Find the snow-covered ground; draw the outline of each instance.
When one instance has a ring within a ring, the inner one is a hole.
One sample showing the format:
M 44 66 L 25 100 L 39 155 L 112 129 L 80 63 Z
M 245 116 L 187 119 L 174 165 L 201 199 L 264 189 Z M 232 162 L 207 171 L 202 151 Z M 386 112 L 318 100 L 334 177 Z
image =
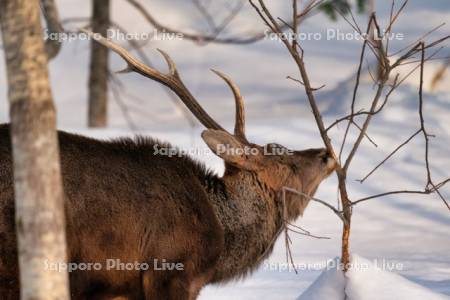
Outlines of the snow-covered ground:
M 212 67 L 221 70 L 233 77 L 241 87 L 245 98 L 249 139 L 256 143 L 276 142 L 295 149 L 301 149 L 322 146 L 301 88 L 291 81 L 285 79 L 286 75 L 298 76 L 284 48 L 276 41 L 265 40 L 253 45 L 243 46 L 208 45 L 200 47 L 185 41 L 154 41 L 144 48 L 159 68 L 165 68 L 154 48 L 166 49 L 178 64 L 182 77 L 207 110 L 222 124 L 231 129 L 234 111 L 232 97 L 223 83 L 207 70 Z M 371 200 L 355 207 L 352 226 L 351 247 L 353 252 L 384 265 L 411 281 L 437 292 L 450 295 L 450 213 L 436 196 L 402 195 Z M 88 44 L 85 40 L 65 44 L 62 52 L 51 64 L 51 76 L 54 96 L 57 104 L 59 128 L 101 138 L 140 134 L 149 135 L 168 141 L 185 149 L 206 148 L 200 137 L 201 127 L 190 129 L 187 122 L 178 114 L 158 85 L 135 74 L 120 75 L 127 92 L 137 97 L 123 97 L 139 129 L 136 133 L 130 131 L 116 102 L 111 101 L 110 128 L 103 130 L 89 130 L 85 129 Z M 283 241 L 276 244 L 274 252 L 255 273 L 243 280 L 219 286 L 209 286 L 202 291 L 199 299 L 296 299 L 321 273 L 327 262 L 340 254 L 341 222 L 335 215 L 319 204 L 311 203 L 297 224 L 317 235 L 328 236 L 329 240 L 321 240 L 300 236 L 293 236 L 293 256 L 299 270 L 297 275 L 286 263 Z M 375 118 L 369 133 L 377 144 L 377 149 L 365 140 L 353 164 L 348 178 L 350 197 L 354 199 L 394 189 L 422 189 L 425 181 L 423 142 L 422 137 L 417 137 L 362 185 L 355 180 L 361 178 L 398 145 L 418 129 L 417 98 L 417 76 L 413 76 L 391 99 L 385 112 Z M 346 113 L 348 109 L 359 48 L 357 41 L 322 40 L 304 42 L 307 66 L 315 86 L 327 85 L 316 94 L 327 124 Z M 424 96 L 427 129 L 437 137 L 431 140 L 431 162 L 435 183 L 450 176 L 450 83 L 447 76 L 447 82 L 434 94 L 429 90 L 427 80 Z M 405 41 L 392 42 L 394 50 L 400 48 L 450 17 L 450 3 L 446 0 L 421 1 L 411 0 L 394 30 L 405 34 Z M 173 11 L 167 1 L 159 0 L 147 5 L 165 16 L 164 23 L 187 29 L 198 27 L 197 19 L 186 19 L 183 14 L 187 1 L 172 1 L 181 7 Z M 145 22 L 123 2 L 113 1 L 115 18 L 132 31 L 146 31 Z M 329 28 L 350 31 L 346 22 L 332 23 L 320 14 L 301 25 L 305 32 L 324 32 Z M 89 0 L 82 5 L 79 0 L 60 0 L 62 17 L 89 15 Z M 233 23 L 234 32 L 263 29 L 258 19 L 250 9 L 246 9 L 242 16 Z M 0 51 L 0 122 L 7 122 L 6 81 L 2 55 Z M 322 184 L 316 196 L 336 205 L 336 179 L 332 176 Z M 363 108 L 374 91 L 367 74 L 358 95 L 358 101 Z M 218 158 L 208 155 L 197 157 L 220 173 L 224 166 Z M 378 1 L 380 23 L 386 24 L 390 1 Z M 287 14 L 282 1 L 268 1 L 282 16 Z M 344 129 L 343 125 L 332 131 L 333 142 L 338 145 Z M 434 61 L 425 69 L 427 79 L 438 68 L 439 63 Z M 124 64 L 116 55 L 112 55 L 112 68 L 118 71 Z M 443 25 L 430 39 L 450 33 L 448 25 Z M 441 191 L 450 200 L 450 185 Z M 445 48 L 440 56 L 449 56 L 449 51 Z M 366 16 L 358 16 L 362 25 Z
M 344 274 L 338 258 L 329 261 L 326 268 L 313 284 L 308 287 L 297 300 L 320 300 L 324 299 L 347 300 L 386 300 L 397 299 L 420 300 L 424 299 L 431 300 L 448 300 L 450 298 L 419 285 L 408 280 L 402 276 L 390 271 L 397 266 L 394 264 L 390 265 L 385 262 L 373 262 L 356 255 L 352 255 L 350 266 L 347 272 Z

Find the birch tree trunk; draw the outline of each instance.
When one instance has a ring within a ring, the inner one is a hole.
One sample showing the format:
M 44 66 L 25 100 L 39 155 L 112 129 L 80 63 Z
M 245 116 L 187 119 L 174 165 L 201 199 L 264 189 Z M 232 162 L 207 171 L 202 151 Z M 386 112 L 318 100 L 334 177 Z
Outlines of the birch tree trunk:
M 66 272 L 49 271 L 45 262 L 66 262 L 65 226 L 62 184 L 60 171 L 58 143 L 56 133 L 55 114 L 47 71 L 47 56 L 44 45 L 40 20 L 39 0 L 0 0 L 0 20 L 6 63 L 8 86 L 8 95 L 10 103 L 11 137 L 12 141 L 15 202 L 21 289 L 21 299 L 26 300 L 55 299 L 62 300 L 69 299 L 68 284 L 68 277 Z
M 88 111 L 88 127 L 105 127 L 107 123 L 108 91 L 108 49 L 93 40 L 91 42 L 91 56 L 90 69 L 89 88 Z M 105 37 L 110 24 L 110 0 L 92 0 L 93 5 L 92 20 L 92 28 L 93 32 L 102 34 Z

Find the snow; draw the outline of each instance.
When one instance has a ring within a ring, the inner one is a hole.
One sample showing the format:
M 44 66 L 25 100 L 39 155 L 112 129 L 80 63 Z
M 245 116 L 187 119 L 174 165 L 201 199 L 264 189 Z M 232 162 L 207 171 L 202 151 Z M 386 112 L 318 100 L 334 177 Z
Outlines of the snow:
M 304 291 L 302 295 L 297 298 L 297 300 L 312 300 L 329 299 L 333 299 L 337 300 L 344 299 L 345 291 L 346 279 L 342 271 L 337 267 L 339 263 L 339 258 L 336 258 L 327 264 L 326 268 L 314 282 Z
M 201 47 L 186 41 L 153 41 L 143 48 L 161 71 L 166 67 L 155 49 L 160 48 L 168 52 L 176 62 L 186 84 L 208 112 L 226 128 L 232 128 L 234 113 L 232 95 L 223 82 L 207 69 L 215 68 L 231 76 L 240 87 L 246 102 L 247 130 L 249 140 L 259 144 L 276 142 L 293 149 L 302 149 L 323 146 L 302 90 L 295 82 L 285 79 L 288 74 L 297 78 L 297 71 L 280 43 L 265 40 L 253 45 L 240 46 L 206 45 Z M 354 208 L 350 246 L 353 253 L 359 253 L 370 261 L 384 261 L 389 265 L 401 265 L 386 274 L 371 269 L 370 273 L 349 271 L 346 291 L 363 292 L 368 296 L 376 297 L 393 282 L 405 288 L 389 291 L 393 299 L 414 299 L 413 295 L 422 295 L 422 299 L 431 299 L 419 285 L 438 293 L 450 295 L 450 215 L 437 196 L 397 195 L 362 203 Z M 84 40 L 64 44 L 62 51 L 50 65 L 53 94 L 57 105 L 59 128 L 99 138 L 107 138 L 140 134 L 168 141 L 187 150 L 200 150 L 194 156 L 219 173 L 223 172 L 223 162 L 212 154 L 203 154 L 206 147 L 200 137 L 201 127 L 191 128 L 175 109 L 159 85 L 137 74 L 118 75 L 123 83 L 124 98 L 131 116 L 138 126 L 138 131 L 130 131 L 115 101 L 111 101 L 109 114 L 110 126 L 103 130 L 86 130 L 86 90 L 88 58 L 88 44 Z M 338 271 L 321 272 L 329 260 L 340 255 L 341 222 L 331 211 L 316 203 L 311 203 L 296 224 L 310 230 L 314 235 L 329 236 L 329 241 L 291 235 L 294 262 L 299 266 L 298 274 L 286 263 L 283 237 L 276 243 L 273 254 L 250 276 L 227 284 L 207 286 L 200 294 L 199 300 L 239 299 L 295 299 L 304 292 L 311 293 L 314 286 L 321 286 L 323 293 L 335 291 L 345 284 Z M 352 199 L 401 188 L 410 189 L 423 188 L 426 173 L 423 164 L 423 140 L 418 136 L 363 184 L 356 182 L 417 129 L 417 71 L 392 97 L 385 112 L 374 117 L 369 133 L 379 147 L 374 146 L 364 140 L 350 170 L 348 178 L 348 188 Z M 316 94 L 327 125 L 348 112 L 360 44 L 355 42 L 319 40 L 304 43 L 306 64 L 314 86 L 327 85 Z M 449 99 L 450 75 L 434 94 L 425 86 L 424 99 L 426 126 L 437 137 L 431 139 L 430 154 L 434 180 L 438 182 L 449 177 L 450 155 L 450 103 Z M 435 26 L 450 19 L 450 4 L 448 0 L 421 1 L 410 0 L 393 31 L 405 33 L 406 41 L 393 43 L 393 50 L 401 48 Z M 174 10 L 165 0 L 144 3 L 164 17 L 163 21 L 175 28 L 196 28 L 198 19 L 185 17 L 186 0 L 173 0 L 182 7 Z M 148 31 L 147 25 L 137 13 L 121 13 L 130 9 L 124 2 L 114 2 L 114 18 L 132 32 Z M 79 0 L 60 0 L 62 18 L 85 16 L 90 13 L 89 0 L 82 4 Z M 333 24 L 320 14 L 301 25 L 304 31 L 322 31 L 329 27 L 350 31 L 344 20 Z M 256 31 L 264 28 L 250 8 L 234 22 L 236 31 Z M 0 50 L 0 122 L 7 122 L 7 94 L 3 55 Z M 336 206 L 336 178 L 332 176 L 321 184 L 316 196 Z M 365 106 L 375 90 L 366 73 L 358 95 L 358 109 Z M 381 25 L 386 24 L 389 8 L 385 1 L 377 1 Z M 331 131 L 333 142 L 337 146 L 346 127 L 340 125 Z M 112 70 L 121 70 L 125 64 L 117 55 L 111 55 Z M 426 82 L 440 63 L 433 61 L 425 67 Z M 287 15 L 284 1 L 270 1 L 281 15 Z M 430 36 L 430 40 L 448 34 L 449 26 L 445 25 Z M 450 200 L 450 185 L 441 191 Z M 449 56 L 449 49 L 443 49 L 439 56 Z M 365 22 L 365 16 L 357 16 L 359 23 Z M 394 294 L 398 292 L 410 293 L 406 297 Z M 349 136 L 350 141 L 358 132 L 352 131 Z M 338 297 L 323 297 L 332 300 Z
M 330 262 L 327 267 L 317 279 L 306 290 L 297 300 L 320 300 L 324 299 L 345 300 L 392 300 L 396 299 L 421 300 L 425 299 L 430 300 L 446 300 L 450 299 L 444 295 L 436 293 L 431 290 L 412 282 L 397 274 L 387 271 L 389 267 L 384 264 L 379 265 L 369 260 L 353 254 L 351 260 L 351 265 L 348 271 L 344 274 L 338 258 Z

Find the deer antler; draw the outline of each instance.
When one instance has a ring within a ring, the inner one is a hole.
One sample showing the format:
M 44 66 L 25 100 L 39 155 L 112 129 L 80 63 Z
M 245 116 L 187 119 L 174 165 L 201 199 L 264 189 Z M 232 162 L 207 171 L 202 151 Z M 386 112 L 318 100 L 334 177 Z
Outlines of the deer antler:
M 126 69 L 120 72 L 136 72 L 144 76 L 154 80 L 166 86 L 174 92 L 183 102 L 194 115 L 206 128 L 225 131 L 213 118 L 211 118 L 192 95 L 182 81 L 177 70 L 176 65 L 167 53 L 159 49 L 158 50 L 163 56 L 167 63 L 169 68 L 169 74 L 162 73 L 142 63 L 130 54 L 127 50 L 105 38 L 99 34 L 94 33 L 85 29 L 80 29 L 85 33 L 99 43 L 115 52 L 125 60 L 128 65 Z M 222 73 L 212 70 L 224 80 L 232 90 L 235 97 L 236 109 L 235 129 L 234 130 L 235 135 L 243 141 L 247 141 L 245 135 L 245 126 L 244 107 L 243 100 L 238 87 L 233 83 L 231 79 Z
M 228 85 L 232 91 L 234 95 L 235 99 L 236 114 L 235 115 L 235 122 L 234 135 L 242 140 L 247 141 L 245 134 L 245 118 L 244 103 L 240 91 L 238 87 L 229 77 L 222 73 L 216 70 L 211 70 L 216 74 L 224 80 Z
M 85 29 L 80 29 L 96 41 L 115 52 L 127 62 L 128 66 L 126 69 L 120 72 L 129 72 L 133 71 L 158 82 L 166 86 L 174 92 L 183 102 L 194 115 L 205 127 L 209 129 L 224 130 L 221 126 L 208 115 L 185 86 L 180 77 L 175 64 L 168 54 L 158 48 L 158 50 L 163 56 L 167 63 L 169 68 L 169 73 L 167 74 L 162 73 L 142 63 L 134 57 L 124 48 L 110 41 L 99 34 L 94 33 Z

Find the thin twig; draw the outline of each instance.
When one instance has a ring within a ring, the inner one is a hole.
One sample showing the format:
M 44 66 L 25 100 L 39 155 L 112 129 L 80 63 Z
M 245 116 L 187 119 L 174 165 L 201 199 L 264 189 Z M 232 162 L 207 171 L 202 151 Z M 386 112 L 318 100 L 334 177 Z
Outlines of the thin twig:
M 387 56 L 390 57 L 394 56 L 404 51 L 410 47 L 418 43 L 426 38 L 426 37 L 434 32 L 446 24 L 445 22 L 433 28 L 424 34 L 414 41 L 410 43 L 406 46 L 393 53 Z
M 365 134 L 364 135 L 370 143 L 376 147 L 378 147 L 377 143 L 375 143 L 375 141 L 368 135 L 367 131 L 363 133 Z M 354 121 L 353 120 L 352 124 L 362 132 L 363 129 Z
M 404 2 L 399 9 L 393 18 L 390 18 L 390 23 L 386 31 L 389 32 L 391 32 L 392 27 L 395 22 L 402 11 L 406 6 L 409 0 L 405 0 Z
M 391 5 L 389 21 L 389 25 L 386 31 L 386 35 L 387 34 L 389 38 L 390 33 L 391 35 L 393 20 L 393 13 L 395 4 L 395 0 L 391 0 Z M 389 49 L 389 43 L 390 39 L 388 38 L 386 42 L 385 51 L 385 53 L 388 53 Z
M 287 76 L 286 78 L 296 82 L 302 85 L 304 85 L 304 84 L 301 80 L 294 78 L 290 76 Z M 312 88 L 313 91 L 316 91 L 321 89 L 325 87 L 326 85 L 324 84 L 319 87 L 317 88 Z
M 168 90 L 169 89 L 164 86 L 157 85 L 161 87 L 161 88 L 171 101 L 177 110 L 184 116 L 190 127 L 190 128 L 194 128 L 197 124 L 196 120 L 188 110 L 188 109 L 183 106 L 173 93 Z M 148 66 L 153 67 L 153 65 L 151 61 L 144 51 L 141 48 L 137 41 L 132 39 L 127 39 L 127 42 L 133 50 L 135 50 L 138 56 L 142 61 L 142 62 Z M 112 26 L 125 34 L 129 34 L 119 23 L 112 22 Z
M 182 35 L 184 39 L 202 43 L 236 44 L 248 44 L 256 42 L 266 37 L 266 32 L 248 33 L 245 38 L 239 37 L 219 37 L 218 35 L 230 21 L 229 19 L 223 24 L 212 34 L 191 33 L 176 29 L 171 28 L 162 24 L 140 3 L 136 0 L 126 0 L 129 4 L 135 8 L 145 19 L 149 23 L 158 31 Z M 317 6 L 310 5 L 308 10 L 301 13 L 297 16 L 298 22 L 304 21 L 309 15 L 309 12 Z M 280 28 L 284 30 L 288 29 L 288 25 L 280 24 Z
M 364 137 L 373 115 L 375 111 L 383 90 L 384 89 L 384 85 L 387 79 L 387 75 L 383 78 L 378 85 L 377 91 L 372 102 L 371 108 L 370 109 L 363 124 L 362 129 L 351 150 L 347 158 L 343 167 L 344 170 L 348 170 L 349 167 L 351 162 L 359 147 Z
M 351 116 L 346 127 L 343 139 L 340 147 L 339 154 L 338 159 L 339 157 L 339 162 L 341 163 L 342 154 L 345 146 L 346 141 L 349 131 L 350 127 L 353 122 L 353 118 L 355 110 L 356 97 L 358 89 L 360 82 L 361 73 L 364 60 L 365 51 L 368 39 L 364 39 L 364 41 L 361 50 L 358 68 L 356 76 L 356 79 L 353 92 L 351 106 Z M 372 23 L 374 18 L 374 14 L 372 14 L 369 20 L 368 25 L 366 30 L 366 34 L 368 34 Z
M 423 107 L 423 77 L 424 71 L 425 49 L 424 44 L 425 43 L 421 42 L 421 59 L 420 74 L 419 97 L 419 115 L 421 128 L 420 128 L 423 134 L 425 142 L 425 160 L 427 175 L 427 183 L 426 187 L 427 187 L 432 184 L 431 174 L 429 160 L 429 138 L 424 124 Z
M 388 160 L 399 150 L 404 146 L 407 144 L 416 136 L 422 131 L 419 129 L 413 134 L 405 141 L 397 147 L 384 159 L 378 164 L 363 178 L 359 180 L 358 180 L 361 184 L 381 166 Z
M 316 198 L 304 193 L 292 188 L 284 186 L 283 188 L 282 186 L 282 191 L 286 192 L 285 191 L 289 192 L 302 196 L 306 197 L 310 200 L 314 201 L 323 205 L 330 209 L 344 222 L 344 220 L 342 216 L 343 212 L 335 208 L 334 206 L 323 200 Z
M 373 199 L 387 196 L 397 194 L 429 194 L 433 191 L 429 190 L 398 190 L 394 191 L 386 192 L 370 196 L 362 198 L 359 199 L 352 202 L 352 206 L 353 206 L 359 203 Z
M 429 158 L 429 135 L 426 129 L 423 111 L 423 88 L 424 66 L 426 61 L 425 56 L 425 49 L 429 48 L 422 42 L 420 42 L 419 46 L 421 54 L 420 73 L 419 98 L 419 110 L 420 129 L 412 135 L 412 136 L 399 146 L 384 160 L 361 181 L 363 181 L 388 159 L 417 135 L 422 132 L 425 143 L 425 152 L 424 156 L 426 172 L 426 184 L 424 190 L 401 190 L 382 193 L 362 198 L 352 202 L 352 206 L 365 201 L 394 194 L 430 194 L 435 192 L 450 211 L 450 205 L 440 192 L 439 189 L 447 183 L 450 182 L 450 178 L 443 181 L 435 185 L 432 180 Z

